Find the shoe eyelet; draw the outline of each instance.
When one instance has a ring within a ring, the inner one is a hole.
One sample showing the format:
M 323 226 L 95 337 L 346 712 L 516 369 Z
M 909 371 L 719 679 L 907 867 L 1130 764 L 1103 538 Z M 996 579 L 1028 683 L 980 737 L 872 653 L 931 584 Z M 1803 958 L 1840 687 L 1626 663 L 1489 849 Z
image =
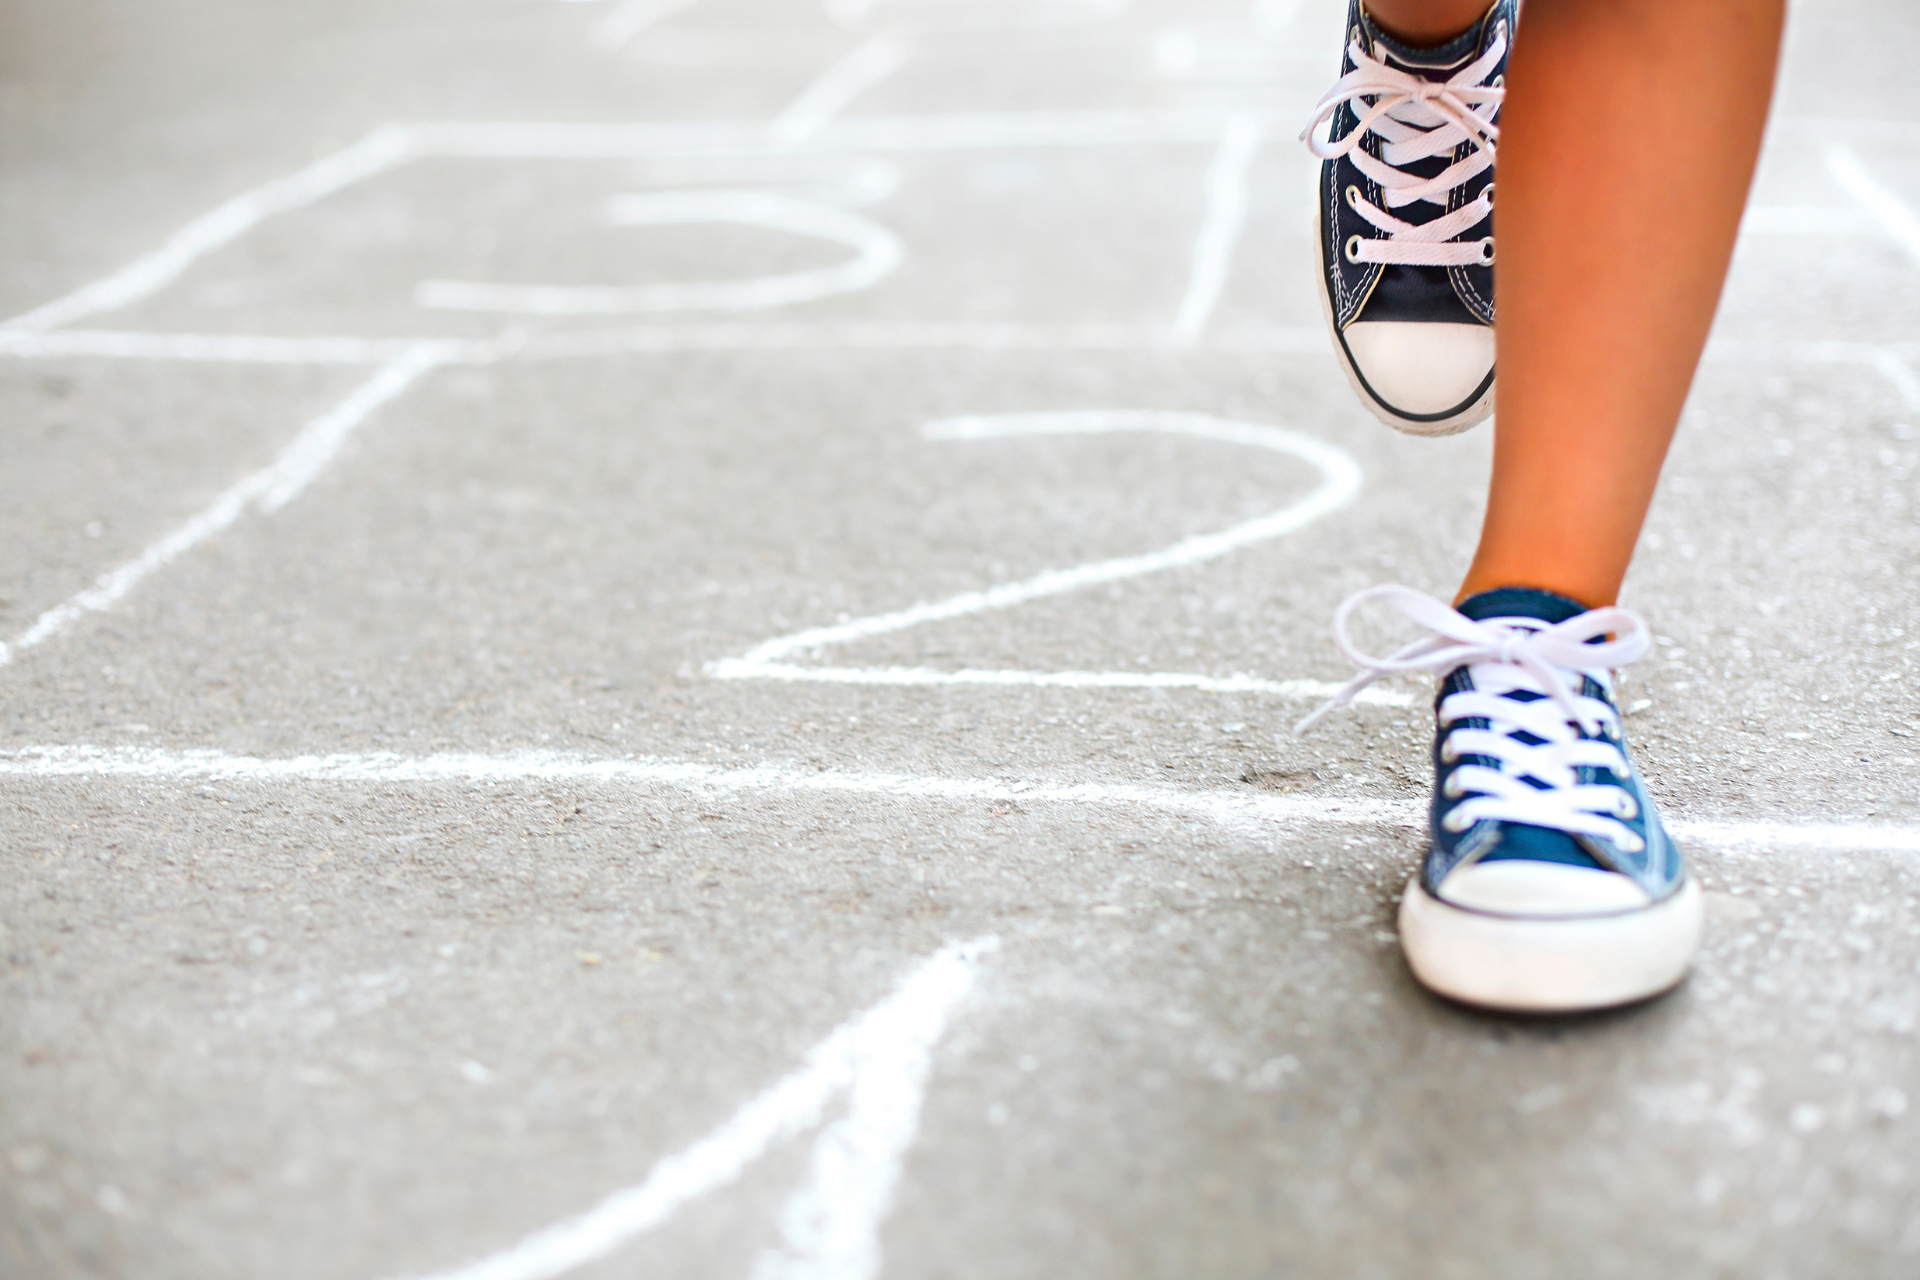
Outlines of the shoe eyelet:
M 1485 237 L 1480 242 L 1481 257 L 1479 265 L 1488 266 L 1493 266 L 1495 259 L 1494 241 L 1492 237 Z
M 1630 835 L 1624 840 L 1618 843 L 1625 852 L 1637 854 L 1645 850 L 1646 842 L 1638 836 Z
M 1624 819 L 1631 819 L 1637 817 L 1640 811 L 1637 803 L 1632 796 L 1623 792 L 1615 802 L 1614 811 L 1617 816 Z
M 1461 809 L 1454 809 L 1446 814 L 1441 821 L 1441 826 L 1446 830 L 1457 834 L 1464 831 L 1472 825 L 1472 820 L 1465 815 Z
M 1361 261 L 1358 256 L 1360 246 L 1363 238 L 1356 233 L 1347 240 L 1345 247 L 1345 256 L 1349 262 L 1357 264 Z
M 1498 88 L 1503 88 L 1505 83 L 1505 77 L 1503 72 L 1494 76 L 1489 83 L 1491 87 Z
M 1439 752 L 1442 762 L 1453 763 L 1459 759 L 1461 753 L 1452 739 L 1448 738 L 1442 745 Z
M 1360 198 L 1360 192 L 1356 185 L 1350 184 L 1345 189 L 1344 195 L 1350 207 L 1358 209 Z
M 1460 799 L 1464 794 L 1464 788 L 1459 779 L 1459 774 L 1455 772 L 1448 775 L 1441 789 L 1444 796 L 1451 799 Z
M 1480 201 L 1484 207 L 1490 211 L 1494 208 L 1494 194 L 1495 184 L 1490 182 L 1481 192 Z

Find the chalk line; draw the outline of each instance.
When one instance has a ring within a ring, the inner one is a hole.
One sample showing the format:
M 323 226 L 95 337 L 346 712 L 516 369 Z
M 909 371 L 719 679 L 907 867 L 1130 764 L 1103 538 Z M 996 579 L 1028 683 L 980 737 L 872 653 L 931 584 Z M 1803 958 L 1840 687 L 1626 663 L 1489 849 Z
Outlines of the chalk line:
M 549 1280 L 605 1256 L 669 1219 L 686 1204 L 729 1184 L 769 1151 L 819 1123 L 829 1103 L 842 1091 L 848 1095 L 847 1112 L 816 1141 L 809 1178 L 788 1202 L 782 1217 L 783 1250 L 771 1263 L 764 1257 L 755 1276 L 828 1280 L 871 1280 L 880 1267 L 879 1229 L 890 1207 L 906 1151 L 917 1132 L 934 1047 L 972 986 L 982 957 L 999 946 L 991 936 L 946 946 L 908 973 L 886 999 L 835 1030 L 807 1053 L 800 1067 L 752 1098 L 709 1135 L 656 1164 L 640 1184 L 612 1194 L 584 1214 L 533 1233 L 499 1253 L 420 1280 Z
M 1162 351 L 1174 349 L 1165 327 L 1099 323 L 1051 325 L 989 322 L 936 322 L 894 321 L 879 323 L 809 324 L 763 323 L 722 323 L 637 326 L 529 336 L 521 352 L 528 359 L 557 359 L 628 353 L 695 351 L 857 349 L 966 349 L 986 352 L 1051 351 Z M 1301 329 L 1239 330 L 1217 335 L 1206 344 L 1208 350 L 1331 356 L 1324 330 Z
M 264 513 L 275 512 L 299 494 L 337 453 L 344 439 L 376 410 L 402 393 L 429 369 L 444 361 L 436 345 L 422 342 L 389 362 L 329 411 L 309 422 L 269 465 L 237 481 L 200 512 L 144 550 L 139 556 L 99 577 L 94 585 L 47 611 L 16 639 L 0 645 L 0 667 L 60 633 L 89 612 L 104 612 L 154 572 L 233 524 L 251 503 Z
M 808 1177 L 787 1199 L 780 1214 L 781 1244 L 758 1258 L 753 1280 L 874 1280 L 881 1268 L 879 1229 L 891 1208 L 908 1149 L 917 1135 L 935 1046 L 943 1034 L 952 1009 L 971 986 L 979 954 L 997 947 L 997 938 L 987 937 L 941 951 L 920 971 L 940 976 L 909 978 L 891 1008 L 870 1026 L 856 1055 L 845 1115 L 826 1129 L 814 1143 Z M 926 990 L 909 990 L 916 982 Z
M 1920 380 L 1909 361 L 1894 350 L 1882 348 L 1873 352 L 1870 362 L 1892 385 L 1909 411 L 1920 412 Z
M 139 332 L 64 329 L 43 333 L 0 333 L 0 355 L 27 358 L 94 358 L 215 363 L 254 363 L 308 365 L 380 365 L 399 357 L 428 340 L 443 353 L 444 363 L 487 363 L 503 354 L 501 342 L 448 338 L 420 339 L 379 339 L 345 336 L 279 337 L 244 334 L 210 335 L 174 332 Z
M 1263 38 L 1271 39 L 1285 34 L 1300 6 L 1301 0 L 1253 0 L 1249 16 L 1250 22 L 1256 32 Z
M 1853 151 L 1844 147 L 1832 147 L 1825 153 L 1829 170 L 1840 187 L 1878 220 L 1881 226 L 1916 264 L 1920 266 L 1920 221 L 1906 203 L 1872 176 Z
M 876 35 L 833 63 L 775 118 L 769 128 L 769 139 L 778 146 L 793 146 L 808 140 L 862 93 L 898 70 L 908 58 L 908 46 L 896 35 L 885 33 Z
M 822 239 L 854 249 L 855 257 L 829 267 L 725 282 L 676 282 L 634 286 L 535 286 L 443 280 L 422 280 L 414 289 L 415 304 L 426 308 L 545 315 L 625 314 L 690 310 L 748 311 L 770 308 L 868 289 L 895 270 L 904 257 L 904 245 L 892 231 L 855 212 L 801 200 L 776 192 L 720 189 L 630 194 L 609 202 L 608 221 L 617 226 L 650 226 L 717 223 L 756 226 L 804 237 Z
M 1212 143 L 1218 139 L 1226 114 L 1218 111 L 1173 111 L 1157 112 L 1051 112 L 959 113 L 923 116 L 858 116 L 834 120 L 809 141 L 810 150 L 831 150 L 928 152 L 955 149 L 1011 149 L 1148 145 L 1158 143 Z
M 1085 671 L 1031 671 L 1012 669 L 971 669 L 949 670 L 916 667 L 824 668 L 772 663 L 750 664 L 743 659 L 722 659 L 708 665 L 707 674 L 720 679 L 769 679 L 774 681 L 874 685 L 965 685 L 1047 687 L 1081 689 L 1181 689 L 1223 694 L 1254 694 L 1298 700 L 1324 700 L 1345 687 L 1339 683 L 1300 679 L 1275 681 L 1244 675 L 1219 677 L 1180 672 Z M 1412 701 L 1405 693 L 1371 687 L 1354 699 L 1367 705 L 1406 706 Z
M 200 258 L 230 243 L 268 217 L 309 204 L 394 166 L 410 156 L 411 140 L 406 129 L 386 126 L 359 142 L 286 177 L 267 183 L 224 203 L 177 231 L 161 248 L 97 282 L 0 325 L 0 331 L 40 332 L 89 316 L 126 307 L 169 284 Z
M 1423 816 L 1424 806 L 1392 800 L 1208 792 L 1104 783 L 1037 783 L 885 773 L 847 773 L 774 766 L 727 768 L 648 757 L 594 758 L 535 751 L 496 755 L 449 753 L 412 757 L 391 753 L 336 753 L 277 758 L 240 756 L 213 750 L 168 751 L 141 747 L 39 746 L 0 752 L 0 778 L 118 777 L 187 782 L 218 779 L 237 783 L 392 784 L 462 783 L 477 784 L 561 783 L 653 786 L 711 793 L 782 792 L 869 795 L 930 802 L 1019 802 L 1099 809 L 1122 806 L 1176 814 L 1270 834 L 1277 828 L 1312 823 L 1405 825 Z
M 1100 147 L 1177 143 L 1216 144 L 1230 112 L 1198 108 L 1160 111 L 1068 111 L 931 113 L 923 115 L 865 115 L 831 118 L 807 143 L 808 152 L 920 152 L 966 149 Z M 597 159 L 753 156 L 768 154 L 768 125 L 763 122 L 491 122 L 449 121 L 405 125 L 415 157 Z
M 1836 340 L 1776 342 L 1716 338 L 1710 340 L 1703 354 L 1703 360 L 1754 361 L 1826 364 L 1859 364 L 1873 369 L 1884 377 L 1909 410 L 1920 412 L 1920 381 L 1907 358 L 1897 347 Z
M 1118 15 L 1129 9 L 1132 0 L 997 0 L 967 0 L 961 3 L 920 0 L 825 0 L 824 8 L 831 19 L 845 28 L 858 29 L 879 11 L 894 10 L 893 17 L 908 19 L 904 26 L 925 34 L 949 35 L 961 32 L 993 32 L 1007 34 L 1022 31 L 1095 23 Z M 913 22 L 914 9 L 931 10 L 936 16 L 932 22 Z
M 440 348 L 449 364 L 486 364 L 512 356 L 543 360 L 689 351 L 934 350 L 958 349 L 985 352 L 1117 351 L 1181 351 L 1164 326 L 1107 323 L 1031 324 L 1012 322 L 930 322 L 902 320 L 852 323 L 704 322 L 605 326 L 534 334 L 515 331 L 490 340 L 449 337 L 402 339 L 344 337 L 281 338 L 244 334 L 161 333 L 70 329 L 41 334 L 0 334 L 0 358 L 50 359 L 79 357 L 134 360 L 355 366 L 382 364 L 425 340 Z M 1320 329 L 1241 326 L 1212 332 L 1188 349 L 1243 354 L 1331 357 L 1325 331 Z
M 47 745 L 0 751 L 0 778 L 121 778 L 184 782 L 354 784 L 566 784 L 659 787 L 721 795 L 748 792 L 866 795 L 932 803 L 1009 802 L 1109 811 L 1130 808 L 1200 819 L 1263 837 L 1313 824 L 1423 828 L 1427 815 L 1425 802 L 1363 796 L 1313 796 L 1242 791 L 1205 791 L 1111 783 L 1054 783 L 887 773 L 849 773 L 770 765 L 729 768 L 649 757 L 599 758 L 541 751 L 500 754 L 446 753 L 412 757 L 387 752 L 258 757 L 207 750 L 168 751 L 160 748 Z M 1778 847 L 1833 851 L 1868 850 L 1920 853 L 1920 828 L 1856 822 L 1811 823 L 1680 819 L 1667 822 L 1676 837 L 1715 847 L 1740 849 Z
M 900 610 L 809 629 L 765 642 L 740 657 L 707 663 L 710 678 L 881 684 L 972 684 L 1126 688 L 1185 688 L 1221 692 L 1265 692 L 1288 696 L 1324 696 L 1318 682 L 1258 681 L 1246 676 L 1216 677 L 1190 673 L 1039 672 L 996 669 L 945 671 L 919 667 L 811 667 L 780 661 L 794 655 L 961 616 L 1013 607 L 1036 599 L 1204 562 L 1254 543 L 1288 534 L 1350 503 L 1362 484 L 1358 466 L 1346 452 L 1296 432 L 1199 414 L 1148 410 L 1031 413 L 948 419 L 929 424 L 922 432 L 929 440 L 978 440 L 1059 435 L 1088 435 L 1150 431 L 1271 450 L 1305 461 L 1321 473 L 1321 485 L 1289 506 L 1214 534 L 1194 535 L 1160 551 L 1093 562 Z M 1383 690 L 1380 701 L 1405 706 L 1405 696 Z
M 594 45 L 606 52 L 618 51 L 646 30 L 692 6 L 698 0 L 622 0 L 593 27 L 590 38 Z
M 1216 306 L 1234 252 L 1246 221 L 1248 169 L 1260 143 L 1260 128 L 1255 118 L 1241 113 L 1229 119 L 1205 181 L 1205 210 L 1194 248 L 1189 284 L 1173 327 L 1181 342 L 1195 342 Z
M 513 356 L 548 359 L 691 351 L 965 349 L 985 352 L 1112 351 L 1202 352 L 1327 357 L 1332 355 L 1324 329 L 1252 325 L 1210 329 L 1192 346 L 1179 346 L 1164 326 L 1099 322 L 1055 324 L 901 321 L 846 323 L 704 322 L 621 325 L 533 334 L 515 329 L 489 340 L 451 336 L 400 339 L 339 336 L 302 337 L 65 329 L 42 334 L 0 334 L 0 357 L 51 359 L 83 357 L 160 361 L 353 365 L 379 365 L 425 341 L 440 348 L 447 364 L 485 364 Z M 1833 340 L 1776 342 L 1713 338 L 1703 356 L 1710 362 L 1852 363 L 1874 367 L 1890 379 L 1910 408 L 1920 408 L 1920 392 L 1906 354 L 1912 344 L 1869 344 Z

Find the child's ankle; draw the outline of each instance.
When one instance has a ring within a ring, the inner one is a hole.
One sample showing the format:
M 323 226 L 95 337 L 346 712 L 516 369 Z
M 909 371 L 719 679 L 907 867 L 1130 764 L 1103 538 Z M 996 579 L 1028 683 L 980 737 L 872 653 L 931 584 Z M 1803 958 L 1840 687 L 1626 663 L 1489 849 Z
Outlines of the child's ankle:
M 1476 27 L 1492 7 L 1486 0 L 1461 0 L 1437 3 L 1431 0 L 1374 0 L 1362 5 L 1362 14 L 1371 25 L 1393 40 L 1411 49 L 1429 49 L 1445 45 Z

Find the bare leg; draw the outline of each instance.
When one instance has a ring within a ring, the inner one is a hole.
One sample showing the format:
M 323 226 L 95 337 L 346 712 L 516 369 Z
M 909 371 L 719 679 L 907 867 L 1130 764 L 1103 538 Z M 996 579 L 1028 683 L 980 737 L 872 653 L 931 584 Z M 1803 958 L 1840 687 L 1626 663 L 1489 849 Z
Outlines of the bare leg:
M 1376 24 L 1391 36 L 1415 46 L 1439 45 L 1459 34 L 1478 21 L 1487 11 L 1490 0 L 1363 0 L 1363 7 Z
M 1753 171 L 1770 98 L 1783 18 L 1784 0 L 1527 0 L 1511 58 L 1497 162 L 1497 401 L 1492 482 L 1481 542 L 1461 595 L 1508 584 L 1548 589 L 1592 607 L 1613 602 L 1628 565 L 1720 294 Z

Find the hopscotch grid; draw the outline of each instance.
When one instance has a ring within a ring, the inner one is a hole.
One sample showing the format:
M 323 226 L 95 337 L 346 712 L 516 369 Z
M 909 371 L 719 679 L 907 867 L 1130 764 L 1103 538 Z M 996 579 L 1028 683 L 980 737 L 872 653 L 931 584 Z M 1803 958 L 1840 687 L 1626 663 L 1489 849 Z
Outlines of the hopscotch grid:
M 813 1263 L 821 1274 L 864 1276 L 878 1268 L 876 1232 L 916 1125 L 928 1056 L 993 938 L 944 949 L 902 980 L 893 995 L 830 1034 L 797 1069 L 746 1104 L 714 1133 L 656 1165 L 642 1184 L 608 1197 L 584 1215 L 527 1237 L 507 1250 L 431 1280 L 546 1280 L 601 1257 L 672 1217 L 686 1203 L 731 1181 L 769 1148 L 819 1124 L 835 1093 L 858 1087 L 861 1056 L 889 1052 L 913 1082 L 876 1134 L 858 1132 L 858 1099 L 815 1149 L 814 1180 L 790 1199 L 785 1243 L 796 1273 Z M 307 168 L 230 200 L 175 233 L 159 251 L 62 298 L 0 324 L 0 354 L 26 358 L 76 357 L 378 366 L 375 374 L 331 410 L 308 423 L 272 464 L 234 484 L 203 512 L 40 619 L 0 653 L 2 666 L 87 614 L 109 608 L 151 573 L 236 522 L 249 505 L 268 515 L 303 493 L 352 432 L 436 366 L 570 355 L 565 341 L 428 339 L 276 338 L 246 335 L 51 333 L 77 320 L 123 308 L 168 286 L 201 258 L 246 234 L 264 220 L 416 159 L 434 127 L 391 126 Z M 1089 784 L 1056 785 L 761 769 L 725 770 L 669 761 L 594 761 L 560 756 L 426 757 L 339 754 L 270 760 L 196 752 L 47 747 L 0 753 L 0 776 L 193 778 L 333 782 L 561 780 L 638 783 L 710 790 L 832 790 L 940 800 L 1000 799 L 1090 806 L 1116 803 L 1209 816 L 1236 827 L 1312 822 L 1417 825 L 1418 806 L 1398 801 L 1273 797 Z M 1245 171 L 1260 138 L 1257 116 L 1231 116 L 1208 180 L 1208 213 L 1195 247 L 1192 279 L 1173 326 L 1172 345 L 1197 345 L 1215 306 L 1245 214 Z M 820 144 L 839 109 L 905 61 L 899 41 L 880 36 L 828 71 L 770 127 L 775 145 Z M 1730 848 L 1783 842 L 1807 847 L 1920 851 L 1920 830 L 1866 825 L 1674 822 L 1680 836 Z M 1836 178 L 1920 264 L 1920 222 L 1848 153 L 1828 155 Z M 599 27 L 599 43 L 612 50 L 692 0 L 626 0 Z M 1016 675 L 1070 687 L 1117 687 L 1115 680 L 1196 680 L 1176 673 L 958 673 L 937 674 L 978 683 Z M 1881 371 L 1910 407 L 1920 407 L 1920 383 L 1901 348 L 1875 345 L 1843 357 Z M 1331 685 L 1238 678 L 1238 691 L 1319 697 Z M 623 351 L 684 350 L 664 327 L 625 331 Z M 858 1218 L 812 1242 L 792 1223 L 836 1211 Z M 850 1169 L 871 1183 L 844 1205 L 827 1173 Z M 869 120 L 845 136 L 882 139 L 889 122 Z M 728 349 L 778 349 L 733 329 Z M 915 676 L 917 668 L 840 674 Z M 833 1160 L 850 1149 L 865 1163 Z M 977 338 L 940 345 L 994 345 Z M 1138 339 L 1169 346 L 1165 334 Z M 632 28 L 614 38 L 615 19 Z

